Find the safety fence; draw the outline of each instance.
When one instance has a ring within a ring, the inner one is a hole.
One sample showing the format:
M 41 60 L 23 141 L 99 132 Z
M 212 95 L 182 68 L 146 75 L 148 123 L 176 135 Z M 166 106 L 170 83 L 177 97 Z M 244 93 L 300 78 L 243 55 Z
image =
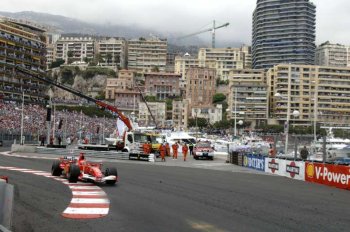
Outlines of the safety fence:
M 71 149 L 53 148 L 41 147 L 36 147 L 36 153 L 43 154 L 51 154 L 59 156 L 70 156 L 74 155 L 77 156 L 80 152 L 84 152 L 85 156 L 87 157 L 98 158 L 111 159 L 124 160 L 128 160 L 129 158 L 129 153 L 124 152 L 108 151 L 99 151 L 91 150 Z
M 20 134 L 14 134 L 4 133 L 0 132 L 0 141 L 1 141 L 3 146 L 11 146 L 11 144 L 15 143 L 19 144 L 20 142 L 20 138 L 21 138 Z M 37 134 L 26 134 L 25 132 L 23 139 L 23 140 L 25 144 L 39 144 L 39 139 Z
M 249 154 L 245 154 L 237 152 L 231 152 L 228 156 L 229 163 L 253 169 L 275 175 L 287 177 L 293 179 L 322 184 L 339 188 L 350 190 L 350 165 L 343 163 L 327 163 L 307 161 L 297 160 L 293 160 L 285 158 L 271 158 L 261 155 Z
M 92 150 L 70 149 L 54 148 L 40 147 L 36 147 L 34 152 L 41 154 L 51 154 L 59 156 L 76 156 L 80 153 L 82 152 L 84 153 L 86 157 L 97 158 L 109 159 L 120 160 L 133 160 L 140 161 L 155 162 L 156 157 L 152 154 L 149 155 L 137 153 L 122 152 L 112 151 L 100 151 Z

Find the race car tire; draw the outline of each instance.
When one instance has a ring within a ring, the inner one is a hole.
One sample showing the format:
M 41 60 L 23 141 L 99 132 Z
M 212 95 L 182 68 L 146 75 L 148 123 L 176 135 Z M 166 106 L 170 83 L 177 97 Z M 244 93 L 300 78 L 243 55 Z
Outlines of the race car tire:
M 60 167 L 60 162 L 59 160 L 55 160 L 53 164 L 52 165 L 51 172 L 52 176 L 61 176 L 62 173 L 62 169 Z
M 118 176 L 117 171 L 117 169 L 113 167 L 109 168 L 106 168 L 105 173 L 104 172 L 105 176 L 108 176 L 113 175 L 117 177 Z M 106 180 L 106 184 L 110 185 L 114 185 L 116 182 L 116 180 Z
M 78 166 L 74 164 L 72 164 L 69 169 L 68 173 L 67 174 L 67 178 L 70 184 L 71 183 L 76 183 L 78 180 L 78 178 L 80 174 L 80 170 L 79 166 Z

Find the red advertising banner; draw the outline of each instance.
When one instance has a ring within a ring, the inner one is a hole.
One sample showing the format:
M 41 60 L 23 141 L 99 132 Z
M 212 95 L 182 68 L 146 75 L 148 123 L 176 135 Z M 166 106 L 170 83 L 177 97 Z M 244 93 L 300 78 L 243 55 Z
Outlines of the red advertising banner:
M 311 182 L 319 183 L 322 184 L 350 190 L 350 166 L 334 165 L 328 164 L 316 163 L 306 162 L 305 169 L 305 180 Z

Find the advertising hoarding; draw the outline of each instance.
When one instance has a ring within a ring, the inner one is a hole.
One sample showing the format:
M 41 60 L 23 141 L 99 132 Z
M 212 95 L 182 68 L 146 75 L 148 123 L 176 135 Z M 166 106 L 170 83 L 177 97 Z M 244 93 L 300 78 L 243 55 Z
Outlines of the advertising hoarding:
M 344 189 L 350 189 L 350 168 L 349 166 L 337 165 L 326 164 L 320 163 L 316 163 L 306 162 L 305 167 L 305 179 L 306 181 L 318 183 L 336 187 Z

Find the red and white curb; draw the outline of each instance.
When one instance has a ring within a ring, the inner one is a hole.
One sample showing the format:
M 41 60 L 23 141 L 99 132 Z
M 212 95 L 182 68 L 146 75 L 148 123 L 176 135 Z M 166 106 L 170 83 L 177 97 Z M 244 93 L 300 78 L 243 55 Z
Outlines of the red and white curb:
M 76 183 L 69 183 L 68 180 L 59 177 L 53 176 L 48 172 L 29 169 L 13 167 L 8 167 L 0 166 L 0 169 L 4 170 L 17 171 L 46 177 L 54 179 L 68 186 L 72 192 L 72 197 L 71 201 L 69 205 L 62 214 L 63 217 L 74 219 L 91 219 L 103 217 L 108 215 L 110 202 L 105 192 L 99 187 L 91 183 L 86 183 L 82 182 Z

